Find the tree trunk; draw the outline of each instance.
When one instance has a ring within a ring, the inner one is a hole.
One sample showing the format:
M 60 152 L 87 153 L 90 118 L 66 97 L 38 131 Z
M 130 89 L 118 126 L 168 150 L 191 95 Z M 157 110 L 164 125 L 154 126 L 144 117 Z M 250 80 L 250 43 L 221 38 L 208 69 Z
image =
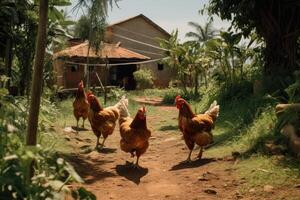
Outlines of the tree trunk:
M 12 51 L 12 42 L 11 38 L 8 38 L 6 41 L 6 47 L 5 64 L 7 72 L 7 76 L 9 79 L 7 83 L 8 90 L 10 90 L 12 75 L 12 62 L 13 58 Z
M 293 72 L 297 69 L 297 65 L 296 60 L 294 57 L 296 55 L 297 41 L 297 37 L 292 37 L 284 39 L 275 37 L 273 38 L 266 39 L 265 59 L 266 61 L 264 68 L 265 83 L 269 91 L 273 91 L 277 89 L 284 89 L 292 83 L 293 78 Z
M 188 93 L 186 79 L 186 75 L 185 74 L 182 76 L 181 76 L 180 80 L 181 78 L 182 88 L 183 91 L 186 95 Z
M 207 74 L 205 70 L 203 73 L 205 83 L 205 87 L 208 88 Z
M 257 9 L 259 13 L 259 22 L 258 31 L 264 38 L 266 45 L 264 54 L 265 58 L 264 75 L 266 89 L 271 92 L 278 90 L 283 91 L 287 86 L 293 82 L 293 72 L 299 67 L 296 61 L 297 59 L 297 41 L 299 34 L 300 22 L 299 7 L 292 4 L 292 2 L 284 1 L 273 1 L 261 1 L 255 9 Z
M 29 146 L 35 146 L 37 142 L 37 136 L 38 120 L 40 104 L 41 93 L 43 80 L 43 73 L 44 61 L 46 45 L 47 34 L 48 8 L 48 4 L 49 4 L 48 0 L 40 0 L 39 11 L 39 20 L 37 40 L 35 55 L 33 78 L 31 90 L 31 95 L 29 113 L 27 129 L 27 133 L 26 144 Z M 34 174 L 34 160 L 29 164 L 28 183 L 30 179 Z
M 195 74 L 195 78 L 194 76 L 195 80 L 194 95 L 197 96 L 198 96 L 199 93 L 198 92 L 199 81 L 198 80 L 199 76 L 198 78 L 199 74 L 198 76 L 198 72 L 196 69 Z
M 31 97 L 29 113 L 27 133 L 26 144 L 30 146 L 35 146 L 37 141 L 37 135 L 38 121 L 40 102 L 42 86 L 43 78 L 43 72 L 45 52 L 47 35 L 47 24 L 48 18 L 47 20 L 48 12 L 48 0 L 40 0 L 39 11 L 39 23 L 38 28 L 37 43 L 35 53 L 34 69 L 33 74 L 33 78 L 31 90 Z

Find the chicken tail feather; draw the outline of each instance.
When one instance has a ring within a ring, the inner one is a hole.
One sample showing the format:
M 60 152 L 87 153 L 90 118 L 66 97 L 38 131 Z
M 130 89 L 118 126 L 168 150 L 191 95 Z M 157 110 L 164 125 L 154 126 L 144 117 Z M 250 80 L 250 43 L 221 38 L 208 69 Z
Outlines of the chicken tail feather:
M 210 108 L 204 113 L 207 114 L 214 118 L 217 118 L 219 115 L 220 106 L 218 105 L 216 99 L 210 106 Z
M 130 114 L 128 110 L 128 100 L 125 96 L 124 94 L 121 99 L 118 104 L 119 104 L 118 108 L 120 112 L 120 116 L 121 118 L 124 117 L 130 117 Z

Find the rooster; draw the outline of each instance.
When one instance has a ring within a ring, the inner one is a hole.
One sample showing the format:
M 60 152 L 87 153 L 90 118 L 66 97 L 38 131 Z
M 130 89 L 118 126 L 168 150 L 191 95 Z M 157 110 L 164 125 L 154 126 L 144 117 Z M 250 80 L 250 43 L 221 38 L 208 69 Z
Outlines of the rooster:
M 135 165 L 134 163 L 135 168 L 140 168 L 139 163 L 139 159 L 141 155 L 145 153 L 148 148 L 149 144 L 149 142 L 148 141 L 151 135 L 151 131 L 147 128 L 146 117 L 146 110 L 145 106 L 142 107 L 138 110 L 136 115 L 134 119 L 131 118 L 126 105 L 123 102 L 120 111 L 120 117 L 119 122 L 121 139 L 120 142 L 120 146 L 123 151 L 131 154 L 131 158 L 132 157 L 136 156 L 137 158 Z
M 196 115 L 192 110 L 190 106 L 184 99 L 179 96 L 177 96 L 175 100 L 176 106 L 179 110 L 179 128 L 183 134 L 183 137 L 186 144 L 190 151 L 186 162 L 191 162 L 191 156 L 195 143 L 200 146 L 200 151 L 197 158 L 202 159 L 203 148 L 209 144 L 213 143 L 213 136 L 211 132 L 214 126 L 214 124 L 219 114 L 219 106 L 216 101 L 213 102 L 208 110 L 203 114 Z
M 89 104 L 87 100 L 87 97 L 85 93 L 84 88 L 83 81 L 80 81 L 79 85 L 78 83 L 78 88 L 77 90 L 75 99 L 73 103 L 73 112 L 77 122 L 77 124 L 76 126 L 78 131 L 78 126 L 79 120 L 82 116 L 83 122 L 82 126 L 84 129 L 84 124 L 85 120 L 88 116 L 89 108 Z
M 101 135 L 103 136 L 103 140 L 101 144 L 101 149 L 104 145 L 105 141 L 106 140 L 108 136 L 112 134 L 115 128 L 117 121 L 119 117 L 119 108 L 118 110 L 119 103 L 114 106 L 103 108 L 97 98 L 90 91 L 87 96 L 88 101 L 90 105 L 90 110 L 88 118 L 90 122 L 92 129 L 94 133 L 97 138 L 96 149 L 98 148 L 99 144 L 99 139 Z

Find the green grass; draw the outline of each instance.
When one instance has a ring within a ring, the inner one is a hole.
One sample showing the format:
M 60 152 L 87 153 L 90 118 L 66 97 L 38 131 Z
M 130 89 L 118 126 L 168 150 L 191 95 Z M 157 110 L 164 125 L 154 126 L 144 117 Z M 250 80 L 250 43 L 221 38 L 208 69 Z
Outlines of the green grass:
M 256 154 L 246 159 L 241 160 L 241 161 L 237 166 L 241 177 L 245 177 L 248 181 L 247 187 L 263 186 L 268 184 L 275 186 L 292 186 L 298 182 L 299 184 L 300 172 L 299 166 L 300 162 L 299 161 L 293 160 L 290 158 L 283 158 L 279 159 L 276 157 L 272 157 L 260 154 Z M 289 162 L 289 164 L 286 163 Z
M 274 110 L 275 103 L 262 97 L 255 97 L 251 95 L 247 95 L 243 98 L 229 100 L 225 99 L 220 94 L 222 90 L 217 87 L 210 86 L 203 94 L 201 100 L 197 100 L 189 101 L 192 107 L 197 113 L 205 111 L 209 106 L 212 101 L 216 99 L 220 104 L 220 115 L 216 123 L 214 134 L 215 145 L 206 151 L 206 156 L 211 157 L 222 157 L 229 156 L 234 152 L 239 152 L 241 155 L 238 162 L 235 166 L 237 169 L 239 176 L 245 178 L 248 183 L 242 189 L 246 190 L 249 188 L 262 186 L 268 184 L 281 186 L 279 185 L 291 186 L 298 182 L 300 177 L 300 162 L 288 155 L 279 158 L 279 157 L 269 155 L 265 148 L 265 142 L 271 140 L 276 141 L 279 136 L 274 129 L 277 121 Z M 160 107 L 151 106 L 147 106 L 148 116 L 154 117 L 164 115 L 163 119 L 156 120 L 151 124 L 147 125 L 154 131 L 158 131 L 162 133 L 166 131 L 178 133 L 177 120 L 178 113 L 173 110 L 161 110 Z M 129 98 L 129 112 L 133 118 L 140 105 L 131 100 L 138 96 L 156 96 L 163 97 L 170 89 L 159 90 L 157 89 L 149 89 L 142 91 L 131 91 L 126 94 Z M 59 105 L 60 114 L 58 118 L 58 125 L 63 127 L 70 126 L 75 124 L 72 107 L 73 98 L 62 101 Z M 109 100 L 107 106 L 115 104 L 118 100 Z M 99 97 L 100 100 L 103 105 L 103 98 Z M 58 141 L 58 145 L 62 144 Z
M 220 115 L 217 121 L 214 133 L 214 140 L 216 144 L 207 151 L 207 155 L 213 157 L 218 157 L 229 156 L 234 152 L 239 152 L 241 155 L 237 166 L 240 177 L 244 177 L 248 183 L 244 189 L 252 187 L 262 186 L 268 184 L 275 186 L 293 186 L 296 182 L 300 183 L 299 179 L 300 175 L 300 161 L 287 154 L 281 157 L 269 155 L 265 147 L 267 141 L 276 142 L 283 137 L 275 130 L 277 121 L 275 114 L 275 108 L 276 102 L 264 97 L 255 97 L 250 94 L 240 98 L 224 99 L 224 96 L 229 96 L 221 93 L 227 92 L 213 87 L 208 90 L 207 94 L 203 96 L 201 102 L 191 102 L 194 110 L 204 111 L 215 98 L 220 104 Z

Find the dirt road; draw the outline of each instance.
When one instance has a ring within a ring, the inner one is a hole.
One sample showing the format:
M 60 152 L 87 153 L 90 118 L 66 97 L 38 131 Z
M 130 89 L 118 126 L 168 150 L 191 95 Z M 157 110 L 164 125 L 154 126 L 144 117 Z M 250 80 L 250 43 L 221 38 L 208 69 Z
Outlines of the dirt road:
M 68 144 L 74 147 L 74 152 L 70 155 L 69 159 L 75 167 L 79 174 L 84 178 L 85 182 L 84 186 L 95 194 L 97 198 L 102 200 L 111 199 L 141 199 L 145 200 L 152 199 L 232 199 L 239 196 L 237 185 L 241 184 L 239 180 L 233 175 L 234 169 L 231 164 L 220 159 L 204 157 L 201 161 L 196 159 L 191 163 L 185 164 L 181 162 L 186 159 L 188 152 L 179 132 L 173 127 L 164 126 L 163 131 L 157 126 L 150 126 L 164 121 L 163 116 L 177 115 L 177 109 L 169 107 L 160 107 L 160 109 L 165 115 L 160 114 L 148 116 L 148 122 L 149 126 L 152 130 L 152 136 L 150 139 L 150 146 L 147 152 L 141 157 L 140 162 L 142 169 L 133 169 L 130 163 L 136 158 L 131 158 L 129 154 L 121 151 L 119 147 L 119 143 L 120 139 L 118 126 L 113 135 L 108 138 L 104 149 L 99 152 L 95 151 L 87 153 L 87 149 L 93 148 L 95 144 L 95 137 L 91 131 L 80 131 L 78 135 L 74 133 L 65 133 L 69 141 Z M 195 158 L 199 150 L 195 150 L 194 156 Z
M 152 130 L 152 136 L 150 139 L 150 146 L 147 152 L 141 157 L 140 162 L 142 169 L 134 169 L 130 164 L 134 159 L 128 154 L 121 151 L 119 147 L 120 136 L 118 126 L 113 135 L 107 139 L 105 148 L 99 152 L 94 150 L 88 153 L 87 149 L 94 148 L 95 142 L 95 137 L 91 131 L 80 131 L 78 135 L 74 133 L 64 133 L 69 145 L 73 146 L 74 150 L 68 158 L 85 181 L 84 186 L 96 195 L 97 199 L 104 200 L 115 199 L 130 200 L 141 199 L 145 200 L 154 199 L 191 200 L 237 199 L 273 199 L 269 198 L 259 197 L 253 194 L 249 195 L 241 194 L 240 188 L 246 181 L 238 177 L 236 172 L 235 161 L 221 158 L 213 158 L 207 157 L 205 152 L 202 160 L 196 160 L 196 156 L 199 150 L 195 149 L 192 163 L 186 164 L 181 162 L 187 158 L 188 152 L 180 133 L 175 126 L 164 126 L 166 116 L 176 116 L 171 120 L 176 120 L 177 112 L 176 108 L 166 107 L 159 107 L 159 113 L 147 116 L 149 126 Z

